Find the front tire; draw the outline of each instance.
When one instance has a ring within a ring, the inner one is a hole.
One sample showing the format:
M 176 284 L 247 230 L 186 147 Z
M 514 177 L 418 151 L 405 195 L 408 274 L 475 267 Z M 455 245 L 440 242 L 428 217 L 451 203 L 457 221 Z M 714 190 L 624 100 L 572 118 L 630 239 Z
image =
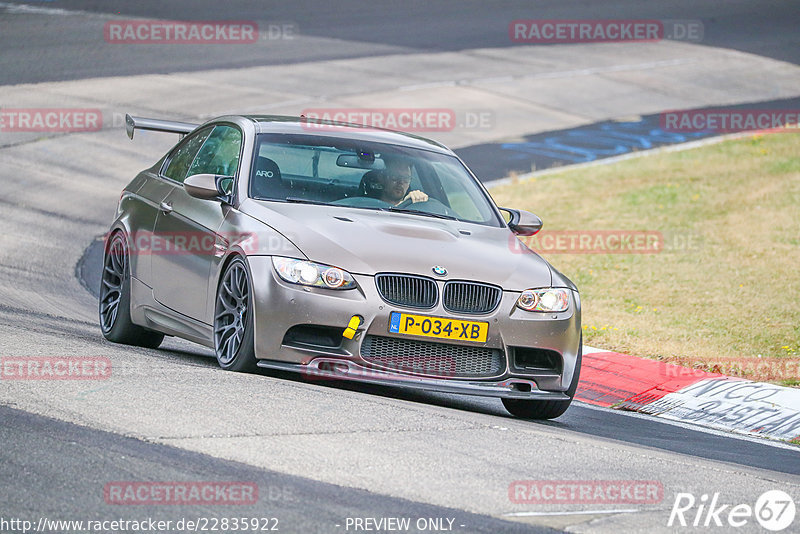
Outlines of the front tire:
M 130 265 L 126 240 L 122 232 L 117 232 L 112 237 L 105 251 L 101 279 L 99 303 L 99 318 L 102 333 L 107 340 L 118 343 L 149 348 L 157 348 L 163 340 L 164 334 L 145 329 L 132 322 L 130 312 Z
M 220 367 L 227 370 L 242 372 L 253 372 L 257 370 L 254 346 L 254 300 L 249 272 L 244 260 L 240 257 L 236 257 L 227 266 L 223 274 L 217 291 L 214 321 L 214 338 L 215 354 Z
M 539 420 L 556 418 L 564 414 L 569 407 L 574 397 L 579 382 L 580 370 L 582 362 L 582 338 L 581 336 L 580 346 L 576 362 L 575 372 L 569 387 L 565 393 L 569 396 L 569 400 L 550 401 L 519 399 L 502 399 L 503 404 L 507 411 L 518 418 Z

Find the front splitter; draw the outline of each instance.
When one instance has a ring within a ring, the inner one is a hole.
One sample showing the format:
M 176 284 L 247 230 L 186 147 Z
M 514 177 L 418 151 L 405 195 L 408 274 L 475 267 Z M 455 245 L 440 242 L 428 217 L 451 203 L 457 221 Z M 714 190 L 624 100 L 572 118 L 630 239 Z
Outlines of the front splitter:
M 269 360 L 259 360 L 257 365 L 262 368 L 293 372 L 316 380 L 345 380 L 379 385 L 409 388 L 448 393 L 505 398 L 536 400 L 564 401 L 571 400 L 565 393 L 538 390 L 535 381 L 513 378 L 493 382 L 489 381 L 472 381 L 421 377 L 389 372 L 365 367 L 349 360 L 322 357 L 314 359 L 306 365 Z

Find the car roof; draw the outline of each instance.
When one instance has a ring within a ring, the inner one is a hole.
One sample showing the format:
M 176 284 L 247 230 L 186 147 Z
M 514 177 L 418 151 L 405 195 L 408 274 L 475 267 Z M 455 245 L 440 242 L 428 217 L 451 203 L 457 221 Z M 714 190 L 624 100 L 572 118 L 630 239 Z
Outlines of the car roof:
M 350 123 L 300 117 L 273 115 L 246 115 L 242 117 L 255 123 L 257 133 L 270 133 L 312 135 L 327 137 L 343 138 L 397 145 L 405 147 L 422 149 L 452 155 L 452 151 L 440 143 L 423 137 L 408 133 Z

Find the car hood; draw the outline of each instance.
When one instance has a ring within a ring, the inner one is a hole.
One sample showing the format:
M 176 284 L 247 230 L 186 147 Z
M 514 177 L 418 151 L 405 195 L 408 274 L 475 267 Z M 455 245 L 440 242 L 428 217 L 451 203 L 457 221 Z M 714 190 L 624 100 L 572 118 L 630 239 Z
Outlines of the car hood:
M 435 265 L 447 268 L 447 275 L 441 279 L 463 279 L 497 284 L 506 290 L 519 291 L 529 288 L 551 286 L 552 271 L 546 261 L 522 245 L 508 229 L 414 215 L 356 208 L 259 201 L 249 199 L 240 206 L 241 211 L 280 232 L 311 260 L 339 267 L 355 274 L 373 275 L 379 272 L 401 272 L 436 278 L 432 270 Z

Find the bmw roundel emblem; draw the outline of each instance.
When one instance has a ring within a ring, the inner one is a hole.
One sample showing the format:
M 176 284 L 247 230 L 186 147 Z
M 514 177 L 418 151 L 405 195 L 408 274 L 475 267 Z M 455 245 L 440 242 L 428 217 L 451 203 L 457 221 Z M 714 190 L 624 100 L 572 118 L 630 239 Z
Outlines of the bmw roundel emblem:
M 436 266 L 432 267 L 432 271 L 437 275 L 441 276 L 445 276 L 447 273 L 447 269 L 441 266 Z

